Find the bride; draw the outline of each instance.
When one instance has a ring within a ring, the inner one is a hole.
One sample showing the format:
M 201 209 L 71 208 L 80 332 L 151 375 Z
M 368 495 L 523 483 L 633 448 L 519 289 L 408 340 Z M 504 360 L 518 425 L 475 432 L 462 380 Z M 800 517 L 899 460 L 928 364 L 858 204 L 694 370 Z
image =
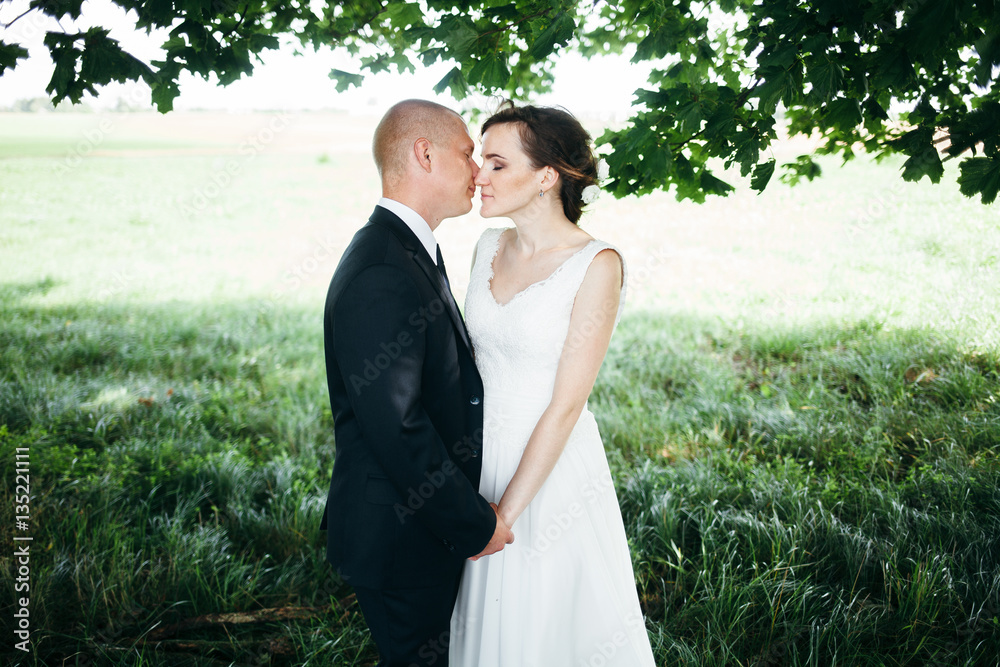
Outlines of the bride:
M 515 226 L 485 230 L 477 244 L 465 307 L 466 320 L 485 388 L 485 426 L 480 494 L 498 505 L 498 512 L 517 538 L 500 553 L 467 561 L 451 623 L 450 662 L 454 667 L 653 667 L 654 661 L 639 604 L 625 531 L 600 435 L 587 402 L 623 306 L 626 269 L 618 249 L 595 239 L 578 227 L 585 187 L 596 183 L 597 168 L 586 131 L 572 115 L 560 109 L 507 104 L 485 122 L 482 129 L 483 164 L 475 183 L 481 188 L 482 216 L 510 218 Z

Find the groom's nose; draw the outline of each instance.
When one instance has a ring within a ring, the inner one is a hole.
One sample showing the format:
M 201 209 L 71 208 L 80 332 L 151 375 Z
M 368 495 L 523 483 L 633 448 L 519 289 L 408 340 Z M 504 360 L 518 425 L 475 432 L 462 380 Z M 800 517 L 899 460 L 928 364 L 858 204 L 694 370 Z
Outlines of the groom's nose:
M 480 171 L 480 166 L 476 163 L 475 159 L 470 157 L 470 161 L 472 166 L 473 178 L 474 182 L 477 179 Z

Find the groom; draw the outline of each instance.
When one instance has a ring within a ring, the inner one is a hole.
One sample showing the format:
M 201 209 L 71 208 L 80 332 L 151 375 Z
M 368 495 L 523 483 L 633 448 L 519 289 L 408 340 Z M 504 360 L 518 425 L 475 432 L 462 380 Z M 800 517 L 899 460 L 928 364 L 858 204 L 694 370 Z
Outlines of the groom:
M 478 167 L 472 157 L 474 146 L 462 117 L 445 107 L 422 100 L 406 100 L 390 108 L 377 127 L 372 149 L 382 182 L 382 197 L 366 225 L 358 231 L 342 257 L 329 287 L 324 319 L 327 378 L 335 426 L 336 454 L 327 504 L 320 528 L 327 531 L 327 559 L 351 585 L 381 656 L 380 667 L 447 666 L 450 619 L 465 558 L 493 554 L 514 538 L 492 505 L 477 493 L 481 468 L 483 421 L 483 385 L 473 359 L 468 334 L 452 295 L 433 231 L 442 220 L 470 212 Z

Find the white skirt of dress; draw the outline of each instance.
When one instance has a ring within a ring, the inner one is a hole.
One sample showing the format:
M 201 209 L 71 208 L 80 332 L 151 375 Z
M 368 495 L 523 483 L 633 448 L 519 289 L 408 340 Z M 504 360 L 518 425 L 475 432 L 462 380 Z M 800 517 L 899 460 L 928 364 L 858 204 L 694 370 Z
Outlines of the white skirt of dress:
M 639 603 L 625 530 L 604 449 L 593 415 L 585 408 L 550 476 L 512 528 L 516 541 L 497 554 L 466 563 L 452 620 L 449 655 L 451 667 L 655 667 Z M 480 493 L 488 500 L 498 503 L 516 470 L 528 439 L 549 399 L 487 390 L 484 402 L 486 408 Z

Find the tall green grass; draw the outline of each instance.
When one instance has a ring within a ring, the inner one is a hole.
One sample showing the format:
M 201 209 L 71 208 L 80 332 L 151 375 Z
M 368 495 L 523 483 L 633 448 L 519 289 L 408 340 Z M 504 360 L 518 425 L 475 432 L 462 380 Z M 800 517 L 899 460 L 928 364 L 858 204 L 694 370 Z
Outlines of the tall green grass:
M 876 325 L 780 332 L 709 332 L 695 322 L 649 315 L 633 319 L 614 345 L 595 407 L 604 431 L 617 446 L 621 504 L 628 522 L 644 602 L 658 619 L 662 664 L 929 665 L 993 665 L 1000 642 L 1000 497 L 997 454 L 1000 443 L 1000 357 L 962 351 L 953 342 L 923 333 L 884 330 Z
M 1000 648 L 1000 464 L 1000 357 L 924 332 L 888 330 L 877 324 L 756 330 L 660 312 L 627 317 L 615 338 L 591 401 L 613 463 L 636 566 L 637 581 L 659 665 L 986 665 Z M 0 336 L 0 435 L 5 479 L 12 478 L 13 447 L 30 447 L 32 471 L 32 656 L 11 654 L 22 664 L 373 664 L 375 653 L 349 589 L 326 564 L 319 525 L 334 448 L 315 313 L 297 308 L 276 309 L 261 319 L 254 303 L 207 307 L 37 306 L 28 297 L 43 285 L 5 288 Z M 156 630 L 200 615 L 275 608 L 308 607 L 313 617 L 277 623 L 210 625 L 160 636 Z M 6 600 L 15 594 L 9 565 L 0 582 Z M 11 508 L 13 488 L 5 484 L 0 502 Z

